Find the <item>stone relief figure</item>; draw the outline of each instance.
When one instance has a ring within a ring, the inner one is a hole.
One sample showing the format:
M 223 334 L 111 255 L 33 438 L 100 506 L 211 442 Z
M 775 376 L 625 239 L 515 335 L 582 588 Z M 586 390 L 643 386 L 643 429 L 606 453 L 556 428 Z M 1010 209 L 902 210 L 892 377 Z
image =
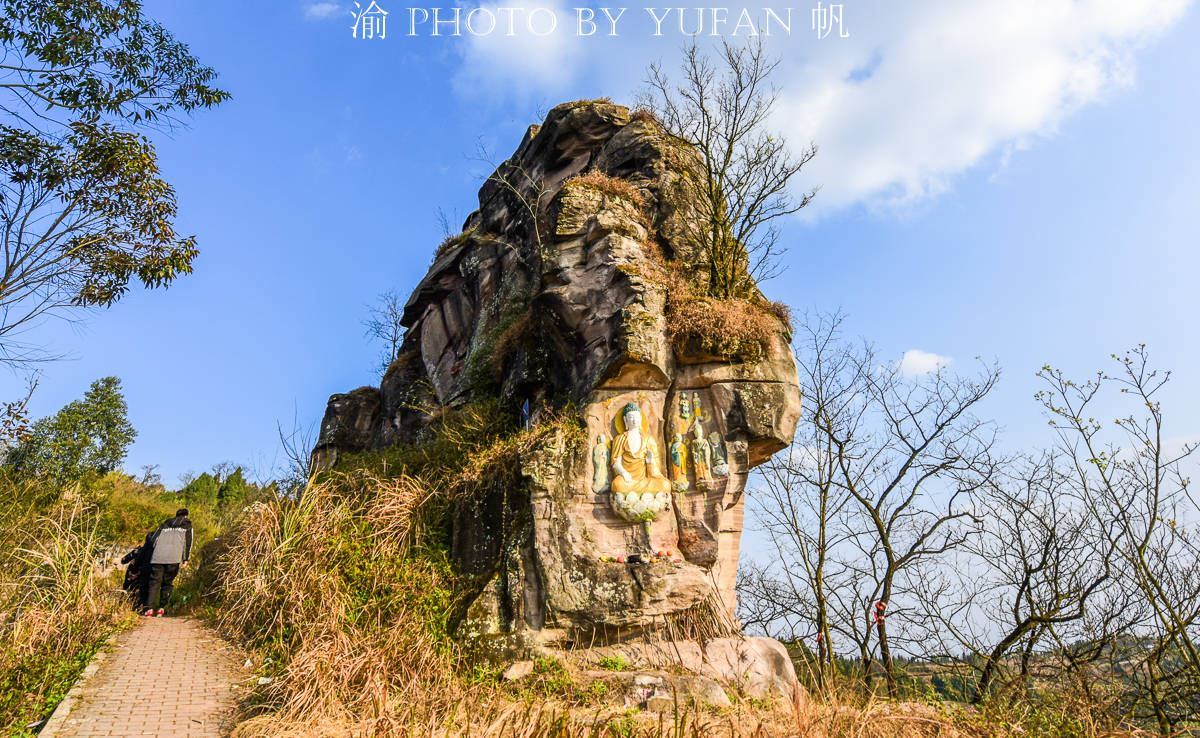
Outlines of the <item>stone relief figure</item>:
M 642 434 L 642 413 L 636 403 L 630 402 L 622 410 L 625 431 L 617 435 L 612 446 L 612 469 L 617 473 L 612 482 L 612 491 L 623 494 L 648 492 L 655 493 L 668 491 L 670 486 L 668 480 L 662 476 L 659 467 L 658 447 L 653 438 Z
M 729 469 L 724 446 L 719 434 L 715 431 L 709 434 L 708 441 L 711 448 L 713 465 L 712 470 L 717 476 L 724 477 L 728 475 Z
M 697 485 L 700 489 L 707 489 L 712 479 L 711 474 L 712 452 L 709 442 L 705 438 L 701 425 L 697 422 L 694 428 L 694 438 L 691 442 L 691 447 Z
M 689 486 L 686 470 L 687 448 L 682 439 L 682 435 L 677 433 L 673 438 L 669 453 L 671 469 L 672 488 L 678 492 L 686 491 Z
M 611 454 L 611 465 L 615 474 L 612 479 L 610 500 L 612 508 L 619 517 L 630 522 L 643 522 L 649 537 L 649 523 L 667 506 L 671 484 L 662 474 L 659 467 L 658 445 L 653 438 L 643 433 L 642 416 L 638 403 L 630 402 L 620 411 L 625 429 L 613 439 Z
M 681 393 L 679 403 L 679 417 L 685 421 L 690 421 L 692 414 L 691 406 L 687 397 L 686 393 Z
M 592 488 L 595 493 L 602 493 L 609 486 L 609 467 L 610 457 L 608 443 L 606 435 L 602 433 L 597 436 L 592 452 L 593 470 L 593 481 Z
M 701 404 L 701 400 L 698 393 L 693 393 L 692 406 L 692 412 L 697 422 L 705 420 Z

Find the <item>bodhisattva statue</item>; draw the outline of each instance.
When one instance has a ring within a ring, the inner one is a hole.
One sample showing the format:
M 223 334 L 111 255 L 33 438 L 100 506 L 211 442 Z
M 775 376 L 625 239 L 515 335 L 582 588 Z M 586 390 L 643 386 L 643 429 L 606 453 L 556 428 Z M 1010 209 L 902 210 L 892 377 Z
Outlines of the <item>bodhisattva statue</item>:
M 727 476 L 729 472 L 729 468 L 723 443 L 718 433 L 715 431 L 710 433 L 708 439 L 712 454 L 712 470 L 718 476 L 723 477 Z
M 615 494 L 648 493 L 654 494 L 670 491 L 670 482 L 660 473 L 658 448 L 653 438 L 642 435 L 642 414 L 637 404 L 631 401 L 622 410 L 625 431 L 617 435 L 613 442 L 611 454 L 614 476 L 611 487 Z
M 592 452 L 593 468 L 593 492 L 601 493 L 609 486 L 609 450 L 606 434 L 600 433 L 597 438 Z
M 712 481 L 711 473 L 712 453 L 710 445 L 704 436 L 703 429 L 698 421 L 694 426 L 694 438 L 691 442 L 691 447 L 697 484 L 702 489 L 706 489 Z
M 682 439 L 682 435 L 677 433 L 673 437 L 669 455 L 671 468 L 670 473 L 673 489 L 678 492 L 686 491 L 689 485 L 686 470 L 687 448 Z

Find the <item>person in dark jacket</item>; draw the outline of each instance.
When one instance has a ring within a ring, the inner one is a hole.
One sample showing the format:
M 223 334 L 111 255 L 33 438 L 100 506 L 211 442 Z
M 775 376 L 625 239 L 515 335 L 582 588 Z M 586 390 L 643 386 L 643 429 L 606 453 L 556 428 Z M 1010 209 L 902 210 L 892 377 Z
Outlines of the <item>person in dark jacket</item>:
M 149 571 L 144 604 L 146 610 L 144 615 L 150 617 L 156 614 L 161 616 L 165 613 L 163 605 L 169 600 L 174 580 L 181 567 L 186 566 L 189 557 L 193 539 L 192 525 L 186 508 L 182 508 L 177 511 L 176 516 L 166 521 L 152 533 L 152 551 L 149 562 Z
M 149 568 L 149 562 L 153 546 L 152 541 L 152 533 L 146 535 L 144 543 L 129 551 L 121 560 L 121 564 L 128 564 L 122 588 L 133 597 L 135 607 L 143 604 L 145 589 L 148 580 Z

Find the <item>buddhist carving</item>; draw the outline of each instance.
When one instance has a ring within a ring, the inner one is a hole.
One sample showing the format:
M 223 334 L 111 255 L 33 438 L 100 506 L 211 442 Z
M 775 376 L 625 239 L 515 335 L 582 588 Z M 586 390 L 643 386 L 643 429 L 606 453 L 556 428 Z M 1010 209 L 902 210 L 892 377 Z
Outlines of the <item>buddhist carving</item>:
M 671 484 L 662 474 L 659 467 L 658 445 L 645 431 L 642 414 L 637 403 L 630 402 L 622 409 L 621 418 L 625 429 L 614 438 L 611 453 L 612 469 L 615 473 L 611 485 L 612 492 L 611 501 L 614 512 L 623 519 L 632 522 L 642 522 L 648 525 L 667 505 Z
M 612 455 L 612 470 L 617 473 L 612 482 L 612 492 L 622 494 L 667 492 L 670 486 L 668 481 L 660 472 L 657 442 L 644 432 L 642 414 L 637 403 L 630 402 L 621 410 L 625 429 L 613 440 Z
M 698 421 L 694 423 L 694 438 L 691 443 L 691 447 L 697 485 L 700 489 L 707 489 L 712 480 L 711 470 L 712 460 L 712 450 L 709 443 L 704 435 L 702 427 Z
M 593 479 L 592 490 L 596 493 L 602 493 L 609 485 L 609 449 L 606 435 L 602 433 L 598 435 L 592 451 L 593 471 Z
M 671 468 L 670 473 L 673 489 L 678 492 L 686 491 L 689 486 L 686 469 L 687 449 L 681 434 L 677 433 L 673 438 L 670 448 L 669 456 Z
M 710 433 L 708 439 L 712 455 L 712 469 L 713 473 L 720 477 L 724 477 L 728 475 L 729 469 L 724 446 L 719 434 L 715 431 Z

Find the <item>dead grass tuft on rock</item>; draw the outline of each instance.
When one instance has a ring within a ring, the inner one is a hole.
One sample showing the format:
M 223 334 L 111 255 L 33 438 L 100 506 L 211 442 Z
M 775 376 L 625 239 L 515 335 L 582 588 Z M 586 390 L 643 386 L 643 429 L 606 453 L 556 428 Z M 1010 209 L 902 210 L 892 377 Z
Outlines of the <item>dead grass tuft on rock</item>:
M 592 188 L 604 194 L 623 199 L 631 203 L 640 211 L 646 206 L 645 197 L 633 184 L 626 180 L 610 176 L 597 170 L 593 170 L 568 179 L 564 187 L 576 186 Z
M 716 298 L 700 295 L 677 264 L 671 264 L 655 278 L 666 291 L 667 324 L 675 351 L 679 354 L 716 356 L 731 361 L 754 363 L 765 358 L 774 334 L 782 331 L 790 335 L 790 310 L 782 303 L 771 303 L 761 298 Z
M 631 121 L 646 122 L 661 128 L 661 123 L 656 114 L 650 108 L 638 106 L 631 113 Z

